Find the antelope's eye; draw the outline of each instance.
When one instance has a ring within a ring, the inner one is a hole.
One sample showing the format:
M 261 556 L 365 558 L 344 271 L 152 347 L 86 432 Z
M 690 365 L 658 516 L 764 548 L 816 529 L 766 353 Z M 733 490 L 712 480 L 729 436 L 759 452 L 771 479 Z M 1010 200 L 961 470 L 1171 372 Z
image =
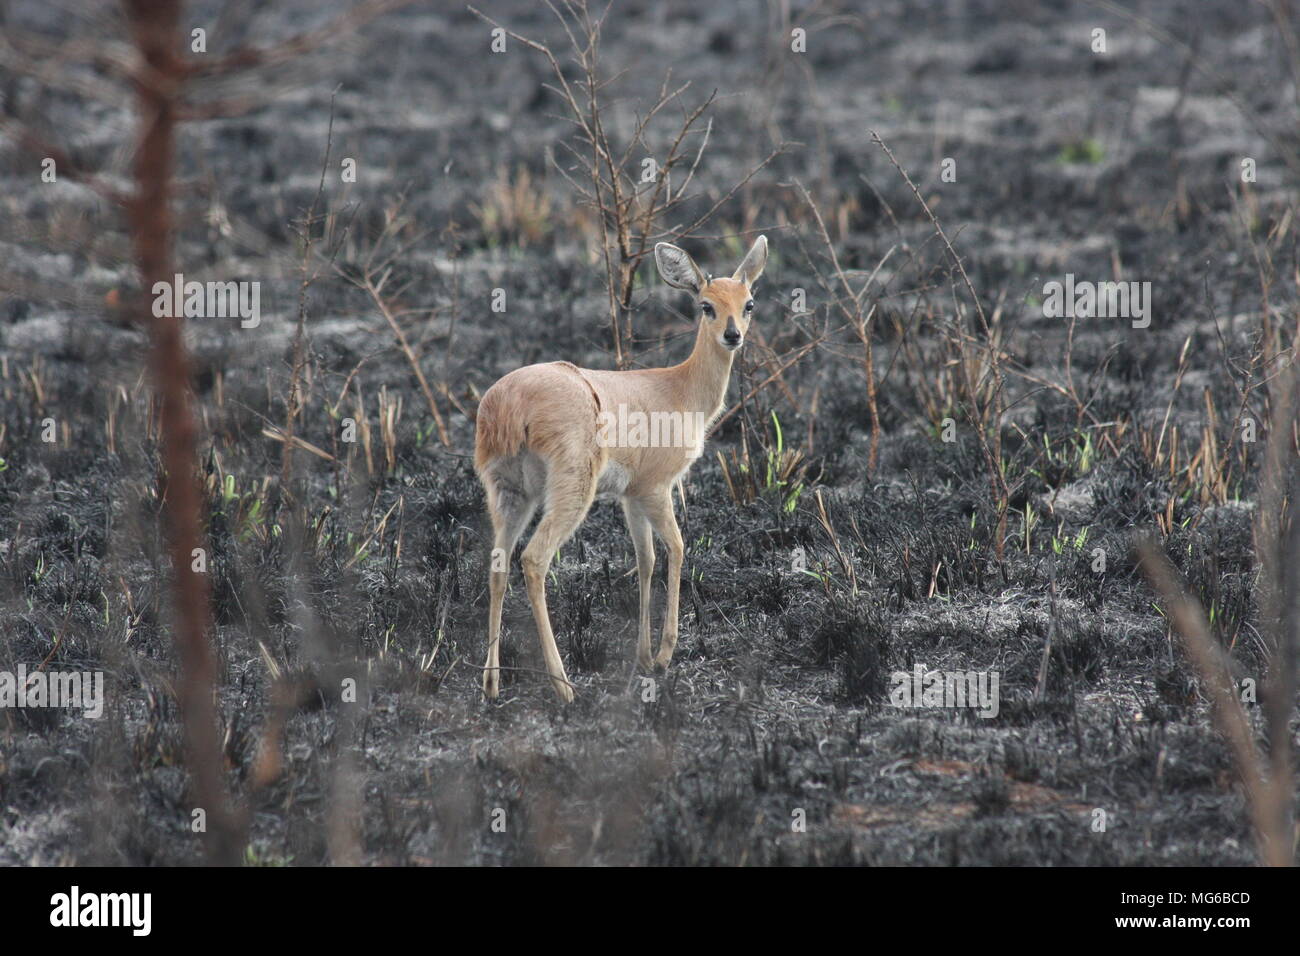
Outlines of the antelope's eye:
M 753 300 L 748 300 L 745 305 L 744 310 L 747 313 L 751 313 L 754 309 L 754 304 Z
M 704 316 L 708 316 L 711 317 L 714 313 L 714 307 L 707 301 L 701 303 L 701 310 Z

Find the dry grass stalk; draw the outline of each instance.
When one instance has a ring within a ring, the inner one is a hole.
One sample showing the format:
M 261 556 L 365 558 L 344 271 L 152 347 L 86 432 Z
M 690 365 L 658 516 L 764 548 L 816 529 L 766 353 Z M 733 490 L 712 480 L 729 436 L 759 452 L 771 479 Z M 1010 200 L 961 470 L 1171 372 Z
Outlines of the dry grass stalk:
M 952 337 L 959 353 L 964 391 L 970 407 L 970 418 L 976 430 L 998 514 L 998 525 L 994 542 L 996 557 L 1001 560 L 1005 548 L 1006 528 L 1010 503 L 1010 490 L 1003 470 L 1001 428 L 1004 412 L 1004 376 L 1001 365 L 1002 348 L 997 331 L 991 327 L 980 299 L 965 269 L 963 262 L 929 206 L 908 174 L 876 131 L 871 129 L 872 141 L 879 146 L 902 177 L 926 215 L 956 268 L 969 295 L 979 322 L 983 341 L 978 344 L 985 354 L 981 360 L 969 354 L 970 338 L 963 330 L 954 328 Z M 983 376 L 986 367 L 990 378 Z

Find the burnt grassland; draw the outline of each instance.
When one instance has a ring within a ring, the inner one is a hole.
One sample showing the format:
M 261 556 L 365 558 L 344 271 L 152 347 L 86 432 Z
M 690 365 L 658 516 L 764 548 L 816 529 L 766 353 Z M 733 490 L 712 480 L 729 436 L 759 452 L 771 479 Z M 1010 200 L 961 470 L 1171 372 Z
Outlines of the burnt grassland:
M 546 679 L 518 569 L 506 600 L 501 701 L 481 700 L 490 532 L 471 463 L 475 401 L 505 371 L 539 360 L 614 367 L 599 219 L 564 178 L 572 130 L 545 58 L 515 41 L 494 55 L 488 24 L 457 3 L 418 4 L 375 20 L 318 55 L 245 116 L 187 123 L 179 136 L 176 261 L 189 279 L 260 281 L 262 320 L 190 319 L 225 775 L 248 820 L 247 863 L 1244 865 L 1257 858 L 1241 788 L 1201 686 L 1133 556 L 1135 534 L 1153 533 L 1203 605 L 1239 680 L 1263 681 L 1271 650 L 1261 636 L 1253 528 L 1272 397 L 1267 382 L 1297 343 L 1295 58 L 1268 7 L 1233 0 L 1135 3 L 1139 22 L 1103 5 L 979 1 L 962 4 L 817 4 L 783 21 L 778 4 L 616 3 L 600 35 L 606 124 L 622 144 L 660 91 L 666 69 L 689 87 L 646 132 L 645 152 L 664 156 L 684 115 L 718 91 L 688 139 L 679 182 L 712 126 L 688 195 L 657 230 L 694 220 L 736 190 L 684 244 L 705 268 L 727 275 L 759 231 L 772 243 L 753 330 L 736 364 L 724 419 L 684 486 L 681 643 L 652 696 L 633 666 L 638 592 L 632 548 L 616 504 L 600 503 L 560 554 L 549 582 L 550 614 L 578 699 L 560 708 Z M 121 214 L 73 182 L 42 183 L 31 154 L 0 138 L 0 665 L 106 672 L 104 719 L 34 709 L 0 711 L 0 863 L 173 865 L 202 861 L 185 764 L 159 492 L 158 420 L 144 366 L 146 335 L 126 315 L 138 282 Z M 122 174 L 131 141 L 124 106 L 54 88 L 8 62 L 0 88 L 8 115 L 41 118 L 93 169 Z M 690 350 L 694 319 L 644 262 L 631 285 L 624 346 L 637 367 L 680 362 Z M 1000 674 L 1000 713 L 890 707 L 890 674 L 916 667 Z M 1044 283 L 1065 277 L 1151 282 L 1151 320 L 1045 318 Z M 240 20 L 201 2 L 188 10 L 220 49 L 310 28 L 329 4 L 290 2 Z M 484 2 L 483 13 L 562 52 L 567 39 L 542 4 Z M 58 37 L 102 23 L 17 3 L 6 24 Z M 878 133 L 960 254 L 969 288 L 915 194 L 868 130 Z M 807 53 L 789 49 L 794 26 L 807 28 Z M 1107 29 L 1107 53 L 1090 51 L 1094 27 Z

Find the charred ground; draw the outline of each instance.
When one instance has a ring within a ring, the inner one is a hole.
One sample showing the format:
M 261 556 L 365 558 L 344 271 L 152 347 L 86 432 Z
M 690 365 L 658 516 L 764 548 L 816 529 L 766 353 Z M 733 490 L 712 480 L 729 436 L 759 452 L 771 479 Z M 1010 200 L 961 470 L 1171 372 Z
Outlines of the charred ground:
M 1296 307 L 1294 74 L 1268 11 L 1235 1 L 1137 4 L 1138 14 L 1188 47 L 1092 4 L 831 4 L 806 13 L 808 53 L 795 55 L 774 4 L 616 3 L 602 34 L 602 57 L 622 77 L 609 113 L 625 129 L 671 65 L 692 103 L 719 89 L 695 208 L 707 208 L 781 140 L 798 142 L 752 180 L 688 246 L 705 268 L 734 269 L 743 241 L 707 236 L 766 230 L 774 250 L 728 400 L 738 404 L 685 484 L 682 642 L 652 701 L 632 666 L 637 600 L 634 556 L 616 506 L 600 503 L 554 566 L 550 610 L 578 699 L 561 709 L 543 677 L 530 612 L 517 575 L 507 601 L 503 699 L 489 707 L 478 692 L 486 618 L 487 523 L 471 462 L 474 401 L 503 372 L 539 360 L 610 366 L 606 299 L 590 218 L 545 158 L 567 131 L 542 58 L 516 46 L 492 55 L 487 25 L 455 3 L 425 4 L 381 19 L 314 64 L 307 81 L 245 118 L 189 124 L 182 139 L 178 261 L 190 278 L 260 280 L 263 318 L 254 330 L 225 319 L 189 323 L 201 412 L 222 725 L 230 779 L 250 811 L 250 863 L 319 864 L 357 847 L 364 863 L 1240 865 L 1255 858 L 1240 789 L 1192 673 L 1130 553 L 1135 532 L 1153 531 L 1204 602 L 1242 677 L 1262 678 L 1251 526 L 1262 446 L 1240 442 L 1243 414 L 1263 419 L 1264 392 L 1240 399 L 1267 323 L 1291 335 Z M 0 859 L 2 863 L 197 863 L 178 714 L 143 334 L 116 320 L 135 275 L 118 214 L 68 183 L 38 185 L 29 155 L 7 147 L 0 155 L 9 290 L 0 307 L 0 664 L 106 671 L 109 691 L 103 720 L 33 710 L 0 712 Z M 867 131 L 878 130 L 941 220 L 1001 335 L 1009 366 L 1002 452 L 1013 493 L 1003 556 L 982 448 L 959 400 L 945 330 L 971 307 L 919 203 Z M 302 280 L 295 226 L 315 197 L 333 111 L 330 171 L 316 224 L 334 264 L 306 289 L 306 404 L 295 431 L 330 458 L 299 451 L 282 491 L 283 424 Z M 88 164 L 121 171 L 126 114 L 8 75 L 8 107 L 67 131 Z M 881 429 L 874 471 L 861 345 L 829 302 L 829 260 L 796 180 L 817 200 L 842 265 L 858 286 L 895 247 L 870 294 Z M 1042 284 L 1065 275 L 1152 282 L 1152 324 L 1043 317 Z M 999 716 L 888 707 L 889 673 L 914 668 L 1000 673 Z M 637 364 L 679 362 L 691 348 L 691 317 L 646 267 L 636 300 Z M 397 257 L 387 287 L 449 427 L 444 446 L 408 364 L 370 298 L 351 285 L 385 229 Z M 283 35 L 311 24 L 323 5 L 302 3 L 249 19 L 238 39 Z M 513 29 L 561 44 L 548 12 L 522 1 L 484 6 Z M 253 786 L 277 700 L 287 713 L 280 775 Z M 1066 383 L 1066 354 L 1086 410 L 1043 382 Z M 359 704 L 338 702 L 343 678 L 359 682 Z M 786 356 L 824 339 L 763 389 Z M 358 181 L 342 184 L 334 169 L 354 156 Z M 1092 28 L 1107 29 L 1108 53 L 1089 50 Z M 943 158 L 956 158 L 957 182 L 940 180 Z M 339 438 L 346 417 L 361 429 L 354 445 Z M 1257 182 L 1241 183 L 1244 157 L 1257 161 Z M 37 27 L 40 7 L 12 15 Z

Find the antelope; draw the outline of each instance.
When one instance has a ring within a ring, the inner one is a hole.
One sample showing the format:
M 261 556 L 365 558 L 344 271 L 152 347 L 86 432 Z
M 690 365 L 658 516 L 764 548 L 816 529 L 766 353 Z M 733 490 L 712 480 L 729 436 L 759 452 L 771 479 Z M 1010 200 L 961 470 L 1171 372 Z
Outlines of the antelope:
M 499 693 L 501 616 L 512 553 L 540 504 L 543 516 L 519 559 L 549 678 L 556 693 L 565 704 L 574 699 L 547 614 L 545 581 L 553 557 L 583 521 L 595 499 L 619 499 L 637 560 L 640 605 L 636 658 L 642 670 L 668 669 L 678 638 L 678 601 L 684 550 L 670 491 L 702 452 L 705 434 L 722 409 L 736 350 L 741 346 L 753 315 L 752 287 L 765 269 L 768 241 L 759 235 L 730 279 L 707 276 L 684 250 L 662 241 L 655 246 L 654 257 L 660 275 L 669 286 L 691 293 L 700 320 L 693 351 L 683 363 L 665 368 L 617 371 L 584 369 L 564 361 L 530 365 L 506 374 L 483 395 L 477 414 L 475 468 L 484 488 L 495 539 L 489 573 L 490 602 L 487 653 L 482 680 L 484 695 L 493 700 Z M 651 656 L 650 602 L 655 558 L 653 535 L 658 534 L 668 553 L 667 599 L 658 654 Z M 655 441 L 655 428 L 647 435 L 644 422 L 665 420 L 690 425 L 674 429 L 671 442 Z

